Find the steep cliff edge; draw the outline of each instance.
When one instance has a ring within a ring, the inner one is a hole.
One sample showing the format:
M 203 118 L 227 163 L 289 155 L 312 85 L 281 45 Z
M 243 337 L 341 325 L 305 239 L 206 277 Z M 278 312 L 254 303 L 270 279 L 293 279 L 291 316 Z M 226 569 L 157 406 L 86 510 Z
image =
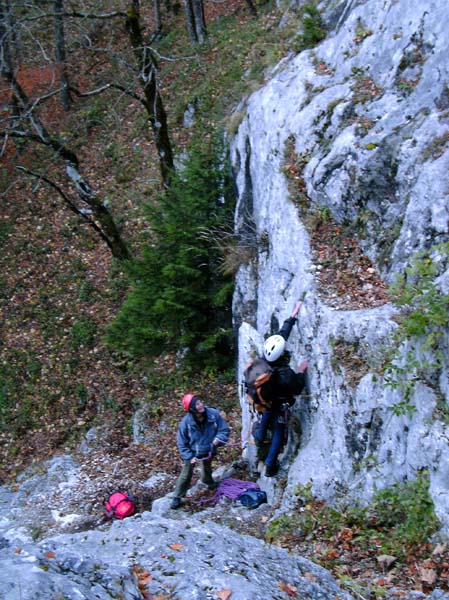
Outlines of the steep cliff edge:
M 290 56 L 279 64 L 264 87 L 246 100 L 245 114 L 231 147 L 239 195 L 236 216 L 236 238 L 253 248 L 238 272 L 234 304 L 235 325 L 239 328 L 239 382 L 247 360 L 259 350 L 264 337 L 288 316 L 297 299 L 304 296 L 304 305 L 289 344 L 295 367 L 303 357 L 309 359 L 309 392 L 298 401 L 294 412 L 303 429 L 300 439 L 293 439 L 283 459 L 283 467 L 289 466 L 287 487 L 282 500 L 283 509 L 294 506 L 294 486 L 312 481 L 314 494 L 333 501 L 342 495 L 369 500 L 376 488 L 413 478 L 424 468 L 430 472 L 430 491 L 445 532 L 449 532 L 449 429 L 446 418 L 449 386 L 448 327 L 444 319 L 430 350 L 422 347 L 422 331 L 398 344 L 400 354 L 392 360 L 392 341 L 401 309 L 386 300 L 378 282 L 389 285 L 411 265 L 416 253 L 449 241 L 449 65 L 447 59 L 449 6 L 442 0 L 411 4 L 406 0 L 369 0 L 365 2 L 322 2 L 327 37 L 314 48 Z M 347 254 L 344 268 L 358 279 L 365 298 L 358 306 L 350 299 L 352 282 L 339 281 L 343 263 L 336 260 L 342 236 L 356 246 L 365 263 Z M 439 250 L 431 254 L 438 277 L 432 289 L 447 295 L 447 254 Z M 252 419 L 242 393 L 243 439 L 249 439 Z M 326 259 L 319 247 L 321 224 L 335 234 L 328 236 Z M 386 364 L 393 365 L 396 385 L 386 382 Z M 378 284 L 364 277 L 369 272 Z M 247 454 L 254 461 L 252 445 Z

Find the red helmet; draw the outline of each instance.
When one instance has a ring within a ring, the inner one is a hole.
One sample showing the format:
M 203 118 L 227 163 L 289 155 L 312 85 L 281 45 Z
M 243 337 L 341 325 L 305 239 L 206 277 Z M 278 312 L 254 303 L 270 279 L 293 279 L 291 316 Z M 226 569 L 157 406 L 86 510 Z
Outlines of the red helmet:
M 189 411 L 192 399 L 196 397 L 196 395 L 192 393 L 187 393 L 189 394 L 185 394 L 182 399 L 182 405 L 185 411 Z

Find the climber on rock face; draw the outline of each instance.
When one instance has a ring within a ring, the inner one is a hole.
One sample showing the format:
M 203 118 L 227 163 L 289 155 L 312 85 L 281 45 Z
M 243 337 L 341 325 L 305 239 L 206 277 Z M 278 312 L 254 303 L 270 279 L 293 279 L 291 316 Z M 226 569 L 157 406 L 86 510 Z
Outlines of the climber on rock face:
M 192 393 L 183 395 L 182 404 L 187 413 L 180 422 L 177 434 L 177 446 L 184 464 L 175 486 L 171 508 L 176 509 L 181 506 L 181 498 L 185 496 L 191 481 L 195 464 L 200 463 L 202 468 L 202 480 L 210 489 L 214 489 L 217 485 L 212 476 L 212 460 L 216 453 L 219 446 L 228 443 L 230 428 L 217 409 L 205 406 L 202 400 L 196 395 Z
M 263 359 L 259 359 L 248 365 L 245 371 L 245 377 L 248 392 L 253 400 L 252 404 L 259 414 L 259 418 L 253 431 L 253 435 L 258 449 L 258 459 L 265 461 L 265 476 L 270 477 L 275 476 L 279 468 L 278 456 L 284 444 L 287 424 L 288 409 L 295 403 L 295 396 L 300 394 L 306 385 L 306 378 L 305 374 L 308 364 L 306 360 L 302 361 L 296 373 L 289 365 L 290 354 L 285 348 L 302 303 L 298 302 L 290 317 L 285 320 L 279 332 L 267 338 L 263 348 Z M 250 390 L 251 386 L 248 381 L 256 363 L 262 375 L 253 382 L 254 392 Z M 265 442 L 269 429 L 272 433 L 272 438 L 268 448 Z M 266 366 L 263 374 L 264 366 L 264 361 Z

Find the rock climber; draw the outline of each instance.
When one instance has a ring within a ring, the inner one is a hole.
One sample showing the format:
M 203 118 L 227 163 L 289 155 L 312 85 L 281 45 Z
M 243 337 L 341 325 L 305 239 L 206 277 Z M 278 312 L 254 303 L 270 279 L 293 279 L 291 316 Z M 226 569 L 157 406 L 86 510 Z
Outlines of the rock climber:
M 279 469 L 278 456 L 284 444 L 286 433 L 288 410 L 295 402 L 295 396 L 299 395 L 305 387 L 306 381 L 305 371 L 308 365 L 307 360 L 302 361 L 296 373 L 289 365 L 291 355 L 286 349 L 286 342 L 296 321 L 302 302 L 298 302 L 290 317 L 286 319 L 278 333 L 267 338 L 263 347 L 263 356 L 272 369 L 272 373 L 268 381 L 261 386 L 261 395 L 269 400 L 269 408 L 261 412 L 260 416 L 253 431 L 253 435 L 258 449 L 258 459 L 265 461 L 265 476 L 270 477 L 276 475 Z M 273 434 L 267 451 L 268 444 L 264 444 L 270 429 Z
M 188 393 L 182 397 L 182 406 L 187 412 L 179 424 L 177 435 L 177 446 L 183 462 L 183 467 L 175 485 L 171 508 L 176 509 L 180 507 L 183 499 L 190 485 L 195 465 L 201 463 L 202 471 L 201 481 L 207 485 L 209 489 L 213 489 L 218 485 L 212 478 L 212 460 L 216 453 L 219 446 L 228 443 L 230 428 L 225 420 L 217 409 L 206 406 L 196 394 Z

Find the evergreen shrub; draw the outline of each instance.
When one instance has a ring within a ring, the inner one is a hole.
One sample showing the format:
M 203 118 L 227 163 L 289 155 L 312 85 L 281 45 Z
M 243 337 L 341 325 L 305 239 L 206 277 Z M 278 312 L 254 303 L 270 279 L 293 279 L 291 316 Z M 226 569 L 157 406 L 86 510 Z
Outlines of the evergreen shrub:
M 215 368 L 228 368 L 233 360 L 233 345 L 231 304 L 234 279 L 218 268 L 221 259 L 217 245 L 201 233 L 206 229 L 220 228 L 232 218 L 234 206 L 233 188 L 227 163 L 221 145 L 207 140 L 201 140 L 192 144 L 182 165 L 173 176 L 169 188 L 146 208 L 151 231 L 150 240 L 143 248 L 139 259 L 132 262 L 128 269 L 130 290 L 120 312 L 108 329 L 107 342 L 117 349 L 137 358 L 157 355 L 167 351 L 179 351 L 183 357 L 184 366 L 205 366 Z
M 442 286 L 442 279 L 449 266 L 449 243 L 445 242 L 437 245 L 412 257 L 410 266 L 405 269 L 405 274 L 397 276 L 395 282 L 390 287 L 389 292 L 392 299 L 402 310 L 397 328 L 392 337 L 392 343 L 387 355 L 387 359 L 384 368 L 386 385 L 403 393 L 403 400 L 391 408 L 396 415 L 407 414 L 411 416 L 417 410 L 412 402 L 415 386 L 418 381 L 432 382 L 432 375 L 437 379 L 445 361 L 443 353 L 445 334 L 449 325 L 449 297 Z M 405 362 L 402 358 L 406 345 L 409 350 L 404 354 Z M 438 394 L 444 395 L 443 390 L 437 390 Z

